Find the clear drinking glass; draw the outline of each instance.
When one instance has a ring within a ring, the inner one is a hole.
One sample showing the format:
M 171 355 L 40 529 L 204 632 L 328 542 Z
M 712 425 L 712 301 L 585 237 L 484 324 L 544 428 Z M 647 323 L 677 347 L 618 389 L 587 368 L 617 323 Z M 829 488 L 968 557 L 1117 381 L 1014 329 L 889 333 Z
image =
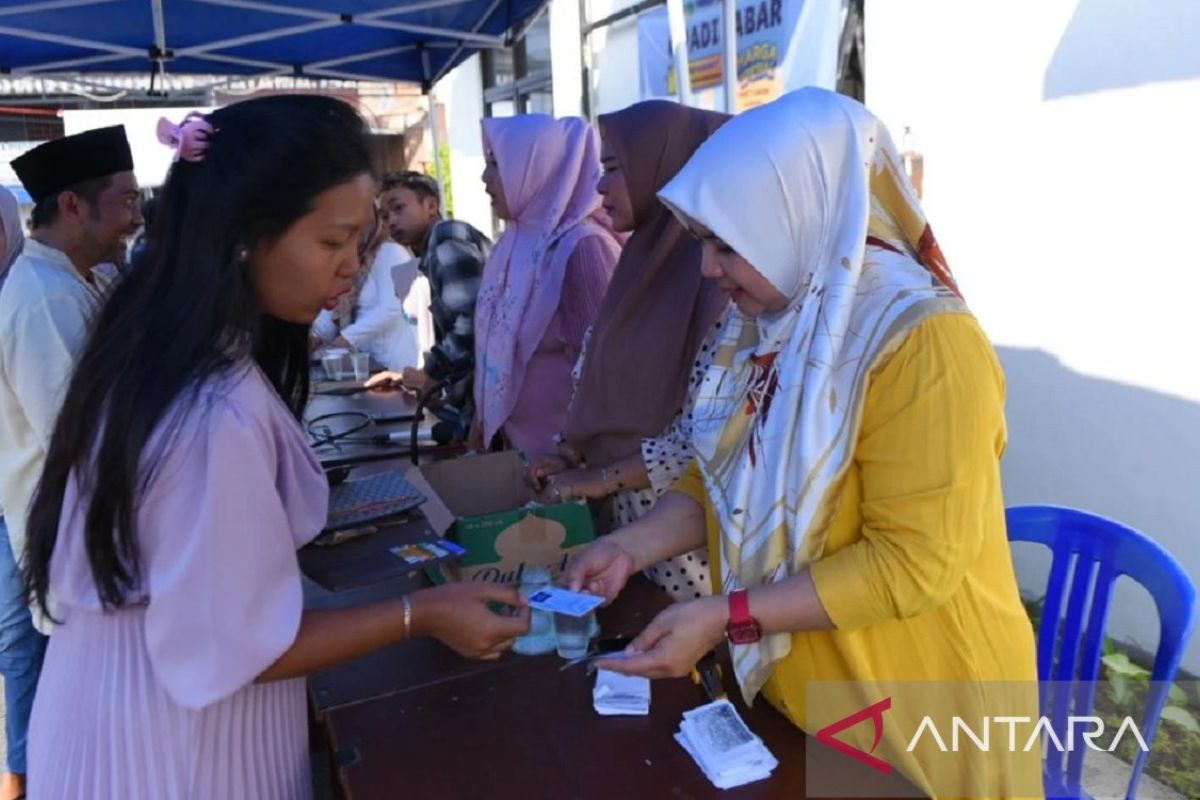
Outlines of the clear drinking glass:
M 528 633 L 516 639 L 512 648 L 514 652 L 525 655 L 535 655 L 548 653 L 556 648 L 556 641 L 550 612 L 538 609 L 531 609 L 530 629 Z M 551 574 L 548 569 L 538 566 L 526 566 L 521 577 L 520 590 L 521 596 L 526 599 L 537 592 L 551 585 Z
M 326 353 L 321 360 L 322 366 L 327 376 L 328 380 L 335 381 L 340 380 L 342 372 L 343 355 L 339 353 L 333 354 Z
M 355 382 L 365 382 L 370 376 L 370 355 L 367 353 L 355 352 L 350 354 L 350 359 Z
M 557 654 L 564 659 L 577 659 L 587 655 L 592 629 L 594 616 L 594 612 L 581 617 L 576 617 L 559 613 L 554 613 L 554 629 Z

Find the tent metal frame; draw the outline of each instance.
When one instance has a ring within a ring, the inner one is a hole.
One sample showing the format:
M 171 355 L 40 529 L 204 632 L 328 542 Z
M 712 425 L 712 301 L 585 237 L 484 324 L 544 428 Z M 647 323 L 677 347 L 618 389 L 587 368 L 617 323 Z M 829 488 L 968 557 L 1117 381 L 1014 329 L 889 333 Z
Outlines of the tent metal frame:
M 475 49 L 505 47 L 513 37 L 478 32 L 493 16 L 503 0 L 494 0 L 470 29 L 462 30 L 417 24 L 394 18 L 414 13 L 463 4 L 471 0 L 418 0 L 358 14 L 345 14 L 291 6 L 284 3 L 259 0 L 191 0 L 206 5 L 277 14 L 284 18 L 278 27 L 247 34 L 225 37 L 186 47 L 172 48 L 167 39 L 167 11 L 162 0 L 148 0 L 153 17 L 155 45 L 148 50 L 77 36 L 70 36 L 3 24 L 6 17 L 50 11 L 59 11 L 108 4 L 117 0 L 40 0 L 0 9 L 0 35 L 96 51 L 89 55 L 11 68 L 10 75 L 55 75 L 133 58 L 145 58 L 154 75 L 164 76 L 172 59 L 191 57 L 256 70 L 231 80 L 287 75 L 357 81 L 380 81 L 381 77 L 354 71 L 354 63 L 428 49 L 449 49 L 455 51 L 448 65 L 468 46 Z M 442 40 L 359 52 L 300 65 L 248 58 L 223 52 L 259 42 L 280 39 L 346 25 L 353 25 L 427 36 Z M 423 87 L 426 91 L 446 74 L 448 66 L 432 74 L 428 56 L 422 53 Z
M 59 12 L 111 4 L 118 0 L 37 0 L 0 8 L 0 35 L 91 51 L 75 57 L 15 66 L 3 72 L 14 77 L 45 77 L 69 82 L 87 91 L 116 88 L 104 84 L 102 75 L 86 78 L 76 74 L 81 70 L 102 72 L 105 64 L 145 58 L 152 96 L 165 94 L 155 91 L 155 83 L 165 84 L 170 63 L 175 59 L 190 58 L 249 70 L 195 87 L 191 92 L 209 92 L 229 84 L 259 78 L 289 77 L 368 82 L 388 81 L 382 77 L 354 69 L 357 63 L 415 52 L 419 54 L 422 91 L 427 95 L 437 181 L 444 194 L 444 177 L 434 88 L 467 49 L 478 50 L 510 46 L 542 12 L 533 15 L 517 30 L 501 35 L 481 33 L 505 0 L 492 0 L 469 28 L 462 30 L 428 25 L 404 19 L 406 15 L 473 2 L 469 0 L 411 0 L 366 12 L 350 14 L 288 5 L 285 0 L 191 0 L 209 6 L 279 15 L 280 23 L 266 30 L 217 37 L 203 43 L 174 48 L 168 38 L 168 9 L 164 0 L 147 0 L 154 30 L 153 46 L 143 49 L 78 35 L 65 35 L 6 23 L 16 16 L 54 11 Z M 430 41 L 368 49 L 302 64 L 291 64 L 230 53 L 235 48 L 351 25 L 429 37 Z M 452 50 L 451 55 L 435 73 L 431 61 L 430 50 Z M 126 93 L 116 90 L 114 100 Z

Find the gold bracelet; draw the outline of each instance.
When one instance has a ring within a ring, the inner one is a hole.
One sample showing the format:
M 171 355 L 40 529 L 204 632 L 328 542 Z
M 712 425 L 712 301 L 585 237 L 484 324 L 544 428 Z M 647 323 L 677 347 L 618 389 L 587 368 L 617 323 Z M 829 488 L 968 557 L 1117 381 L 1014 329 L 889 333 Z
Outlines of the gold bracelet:
M 411 602 L 408 594 L 402 596 L 403 614 L 404 637 L 405 641 L 411 637 L 411 631 L 412 609 Z

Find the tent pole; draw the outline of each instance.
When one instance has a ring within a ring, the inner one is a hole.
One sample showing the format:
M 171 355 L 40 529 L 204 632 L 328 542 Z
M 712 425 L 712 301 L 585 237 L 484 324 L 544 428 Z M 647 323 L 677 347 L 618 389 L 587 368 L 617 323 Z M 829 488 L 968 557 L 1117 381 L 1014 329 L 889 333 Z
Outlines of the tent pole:
M 432 139 L 434 154 L 435 175 L 439 192 L 439 201 L 443 215 L 449 217 L 448 210 L 445 206 L 446 196 L 444 181 L 444 171 L 442 163 L 440 147 L 441 139 L 438 123 L 434 87 L 430 86 L 427 93 L 428 107 L 428 117 Z
M 737 21 L 736 15 L 738 11 L 737 0 L 725 0 L 723 9 L 724 35 L 724 74 L 725 108 L 726 113 L 733 114 L 737 112 L 738 72 Z
M 676 72 L 677 89 L 679 102 L 684 105 L 692 105 L 692 95 L 690 81 L 690 62 L 683 0 L 667 0 L 669 35 Z

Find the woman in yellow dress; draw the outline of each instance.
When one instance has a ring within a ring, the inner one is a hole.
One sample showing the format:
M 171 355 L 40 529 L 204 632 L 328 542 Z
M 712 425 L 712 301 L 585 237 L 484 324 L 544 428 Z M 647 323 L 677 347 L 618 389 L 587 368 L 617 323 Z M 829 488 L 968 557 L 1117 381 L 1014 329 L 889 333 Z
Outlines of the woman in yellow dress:
M 883 124 L 856 102 L 832 92 L 808 88 L 736 117 L 713 136 L 659 196 L 703 243 L 703 273 L 729 293 L 734 304 L 709 358 L 693 414 L 695 464 L 649 515 L 582 550 L 566 572 L 569 586 L 614 598 L 632 573 L 708 542 L 715 596 L 673 605 L 654 619 L 630 647 L 630 658 L 600 666 L 653 678 L 684 676 L 707 651 L 728 636 L 737 682 L 747 703 L 761 694 L 796 725 L 812 733 L 888 697 L 877 740 L 871 723 L 849 727 L 836 738 L 894 768 L 932 797 L 1040 797 L 1040 752 L 1034 732 L 1038 711 L 1034 636 L 1020 601 L 1006 535 L 999 463 L 1006 442 L 1003 374 L 990 344 L 961 298 Z M 1029 722 L 998 729 L 979 747 L 962 732 L 957 753 L 950 748 L 954 716 L 980 737 L 995 717 L 1029 717 Z M 926 716 L 936 730 L 920 729 Z

